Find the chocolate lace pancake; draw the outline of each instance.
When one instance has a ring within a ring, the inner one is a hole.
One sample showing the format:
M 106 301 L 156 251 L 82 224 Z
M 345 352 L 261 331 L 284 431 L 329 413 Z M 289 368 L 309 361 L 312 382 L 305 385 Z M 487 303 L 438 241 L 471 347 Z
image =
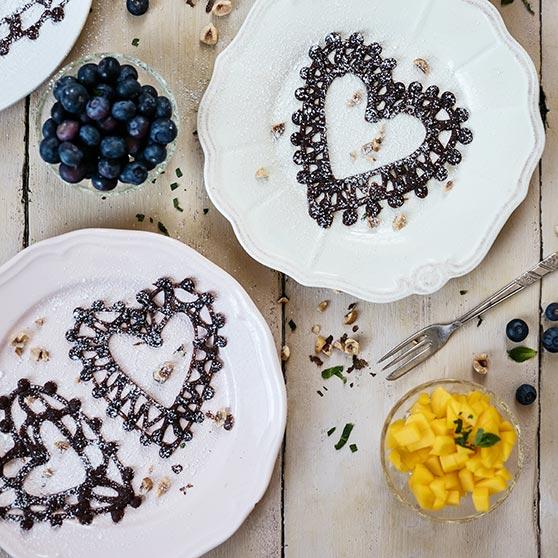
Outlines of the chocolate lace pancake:
M 335 32 L 325 37 L 325 46 L 313 45 L 308 53 L 313 62 L 307 67 L 302 68 L 300 74 L 306 84 L 295 92 L 296 98 L 303 102 L 302 108 L 293 114 L 292 121 L 300 128 L 291 138 L 292 143 L 299 148 L 294 155 L 294 162 L 303 168 L 296 176 L 299 183 L 306 185 L 310 215 L 321 227 L 330 228 L 335 212 L 342 211 L 344 225 L 353 225 L 359 218 L 359 208 L 363 207 L 365 216 L 372 218 L 378 216 L 382 209 L 380 202 L 384 199 L 393 208 L 401 207 L 405 201 L 405 194 L 414 191 L 419 198 L 425 198 L 428 193 L 427 183 L 432 179 L 443 181 L 449 176 L 445 164 L 458 165 L 462 158 L 456 146 L 460 144 L 469 144 L 473 138 L 472 131 L 461 126 L 469 117 L 467 110 L 455 106 L 457 97 L 451 92 L 440 93 L 439 87 L 431 86 L 424 90 L 420 83 L 414 82 L 407 86 L 393 80 L 392 73 L 397 64 L 394 59 L 381 57 L 382 48 L 378 43 L 365 44 L 363 36 L 357 33 L 344 40 Z M 365 120 L 371 123 L 392 119 L 400 114 L 407 114 L 420 120 L 426 131 L 425 140 L 415 152 L 404 158 L 368 172 L 337 180 L 332 171 L 328 148 L 325 104 L 327 91 L 335 79 L 352 73 L 362 80 L 368 93 Z M 449 131 L 449 139 L 442 141 L 439 136 Z
M 44 386 L 33 385 L 26 379 L 20 379 L 16 389 L 9 395 L 0 396 L 0 432 L 8 436 L 12 446 L 4 453 L 0 453 L 0 519 L 16 522 L 25 530 L 31 529 L 36 522 L 48 522 L 53 526 L 60 526 L 66 519 L 75 518 L 82 524 L 90 524 L 97 515 L 110 514 L 115 522 L 121 521 L 127 506 L 138 507 L 141 503 L 141 497 L 134 494 L 132 486 L 133 471 L 118 460 L 116 443 L 106 441 L 100 433 L 102 423 L 100 419 L 87 417 L 81 410 L 80 399 L 67 400 L 57 393 L 57 384 L 48 381 Z M 86 476 L 82 483 L 65 490 L 45 495 L 34 495 L 26 489 L 26 481 L 37 468 L 44 474 L 68 475 L 68 471 L 52 471 L 48 466 L 51 456 L 43 440 L 45 423 L 49 423 L 58 430 L 67 452 L 73 451 L 79 458 Z M 110 478 L 117 472 L 120 479 Z M 20 466 L 16 473 L 11 469 Z
M 159 455 L 167 459 L 182 444 L 193 439 L 192 426 L 204 420 L 204 414 L 201 410 L 203 403 L 213 398 L 215 392 L 211 384 L 214 374 L 222 368 L 218 350 L 226 345 L 226 339 L 219 335 L 219 329 L 224 326 L 225 318 L 213 310 L 214 295 L 196 291 L 193 280 L 189 279 L 176 283 L 167 278 L 157 280 L 154 289 L 142 291 L 135 296 L 140 307 L 130 307 L 122 302 L 109 306 L 98 300 L 89 309 L 78 308 L 74 311 L 75 325 L 67 334 L 67 340 L 74 343 L 69 356 L 82 362 L 81 380 L 93 383 L 93 397 L 107 400 L 107 414 L 112 417 L 121 416 L 125 430 L 139 430 L 141 443 L 145 445 L 154 443 L 160 446 Z M 111 353 L 109 343 L 113 335 L 122 334 L 131 336 L 151 347 L 159 347 L 163 345 L 162 333 L 169 320 L 181 313 L 190 320 L 194 332 L 193 353 L 188 372 L 180 390 L 171 406 L 164 406 L 131 379 L 122 369 Z M 108 312 L 111 316 L 110 320 L 105 318 Z
M 24 5 L 11 14 L 0 19 L 0 56 L 4 56 L 8 54 L 12 45 L 18 41 L 26 38 L 32 40 L 36 40 L 39 36 L 43 26 L 47 21 L 58 22 L 62 21 L 65 16 L 65 7 L 70 0 L 28 0 Z M 32 18 L 33 24 L 28 20 Z

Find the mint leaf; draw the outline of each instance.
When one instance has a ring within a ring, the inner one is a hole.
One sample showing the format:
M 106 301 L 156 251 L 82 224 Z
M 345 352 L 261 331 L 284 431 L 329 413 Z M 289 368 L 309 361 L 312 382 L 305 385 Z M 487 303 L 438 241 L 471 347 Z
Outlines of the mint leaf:
M 501 440 L 501 438 L 495 434 L 486 432 L 480 427 L 476 435 L 474 445 L 481 448 L 488 448 L 493 446 Z
M 520 346 L 522 347 L 516 347 L 509 351 L 508 350 L 508 355 L 514 362 L 521 363 L 527 361 L 533 358 L 538 354 L 537 351 L 528 347 Z
M 335 450 L 339 450 L 343 448 L 347 442 L 352 431 L 354 427 L 354 424 L 348 423 L 347 423 L 344 428 L 340 439 L 335 446 Z
M 335 432 L 336 428 L 337 427 L 333 427 L 331 428 L 327 431 L 327 435 L 328 437 L 332 435 Z
M 322 378 L 325 380 L 331 379 L 334 376 L 338 377 L 345 385 L 347 382 L 347 377 L 342 374 L 344 367 L 342 366 L 338 366 L 329 368 L 322 371 Z

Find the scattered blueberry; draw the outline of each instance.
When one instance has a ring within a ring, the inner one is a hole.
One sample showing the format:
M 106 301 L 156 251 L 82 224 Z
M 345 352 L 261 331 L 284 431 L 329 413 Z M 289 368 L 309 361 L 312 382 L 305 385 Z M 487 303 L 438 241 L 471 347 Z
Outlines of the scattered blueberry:
M 80 165 L 76 166 L 70 166 L 62 163 L 59 167 L 59 173 L 61 178 L 66 182 L 74 184 L 82 181 L 85 177 L 86 172 L 84 167 Z
M 89 125 L 82 126 L 79 132 L 79 136 L 81 141 L 86 145 L 92 147 L 99 146 L 101 139 L 101 134 L 95 126 L 87 124 Z
M 104 138 L 103 138 L 100 144 L 100 152 L 103 157 L 110 159 L 119 159 L 123 157 L 127 154 L 127 147 L 125 139 L 121 137 L 113 136 L 109 136 Z
M 554 353 L 558 353 L 558 327 L 553 327 L 546 330 L 543 335 L 542 343 L 544 348 L 549 352 Z
M 520 342 L 526 339 L 529 333 L 529 328 L 525 321 L 518 319 L 513 319 L 507 324 L 506 329 L 506 334 L 509 339 L 514 342 Z
M 119 160 L 115 159 L 100 159 L 98 165 L 98 175 L 105 178 L 112 179 L 116 179 L 120 174 L 122 170 L 122 166 Z
M 84 155 L 83 151 L 78 147 L 72 143 L 68 142 L 64 142 L 59 145 L 58 151 L 61 162 L 68 166 L 72 167 L 76 167 L 82 162 Z
M 558 303 L 553 303 L 549 304 L 545 311 L 545 315 L 548 320 L 551 321 L 558 321 Z
M 140 16 L 145 14 L 149 8 L 149 0 L 127 0 L 126 4 L 128 10 L 130 14 L 136 16 Z
M 96 175 L 92 177 L 91 181 L 94 188 L 100 191 L 108 191 L 113 190 L 117 186 L 118 180 L 116 179 L 109 179 Z
M 87 104 L 86 109 L 86 113 L 89 118 L 93 120 L 102 120 L 106 118 L 110 115 L 111 111 L 111 105 L 109 99 L 105 97 L 100 96 L 96 96 L 91 99 Z
M 98 72 L 98 68 L 97 64 L 92 63 L 88 63 L 81 67 L 78 72 L 77 77 L 78 81 L 87 88 L 93 87 L 97 84 L 99 77 Z
M 164 145 L 171 143 L 177 137 L 177 128 L 173 121 L 167 118 L 162 118 L 155 120 L 151 126 L 150 133 L 150 137 L 151 141 Z
M 150 128 L 150 121 L 146 117 L 141 115 L 137 115 L 128 121 L 127 127 L 128 133 L 132 138 L 136 138 L 141 139 L 145 138 L 149 132 Z
M 60 159 L 58 151 L 59 146 L 59 142 L 55 136 L 51 138 L 47 138 L 42 140 L 39 150 L 41 158 L 46 162 L 52 164 L 56 164 L 60 162 Z
M 165 96 L 161 96 L 156 98 L 156 114 L 157 118 L 169 118 L 172 114 L 172 105 L 169 99 Z
M 94 188 L 101 191 L 108 191 L 117 187 L 119 181 L 139 186 L 147 180 L 149 171 L 165 161 L 168 155 L 165 146 L 177 137 L 177 128 L 172 119 L 173 109 L 169 99 L 158 95 L 158 91 L 151 85 L 141 85 L 138 81 L 138 69 L 131 64 L 121 64 L 115 57 L 107 56 L 98 63 L 88 63 L 79 68 L 76 76 L 65 76 L 56 81 L 52 89 L 55 99 L 50 116 L 44 123 L 42 129 L 43 138 L 39 147 L 41 158 L 51 164 L 59 164 L 58 170 L 62 179 L 70 183 L 79 183 L 85 178 L 90 179 Z M 147 10 L 148 0 L 128 1 L 134 10 Z
M 56 100 L 60 102 L 60 97 L 62 89 L 68 85 L 77 83 L 76 77 L 70 76 L 64 76 L 56 81 L 53 88 L 53 94 Z
M 58 124 L 60 124 L 66 117 L 66 113 L 63 107 L 60 102 L 57 102 L 52 106 L 51 111 L 51 116 L 54 121 Z
M 516 399 L 519 404 L 527 406 L 533 404 L 537 398 L 537 392 L 536 388 L 531 385 L 527 384 L 523 384 L 517 389 L 516 394 Z
M 62 142 L 73 141 L 78 135 L 80 127 L 78 122 L 74 120 L 65 120 L 58 125 L 56 132 L 58 139 Z
M 128 164 L 124 169 L 120 175 L 120 181 L 131 184 L 138 185 L 142 184 L 147 179 L 148 173 L 146 166 L 142 162 L 135 161 Z
M 123 81 L 130 78 L 136 80 L 138 79 L 138 73 L 135 67 L 128 64 L 126 64 L 121 66 L 120 72 L 118 77 L 118 81 Z
M 42 129 L 42 134 L 44 138 L 51 138 L 56 137 L 56 132 L 58 124 L 54 119 L 50 118 L 43 123 Z
M 98 66 L 98 70 L 99 76 L 101 80 L 109 83 L 115 81 L 118 77 L 120 72 L 121 66 L 119 62 L 113 57 L 109 56 L 104 58 L 99 62 Z
M 123 121 L 127 121 L 131 119 L 135 115 L 137 110 L 136 106 L 133 101 L 129 100 L 123 100 L 121 101 L 117 101 L 112 107 L 112 115 L 116 120 Z
M 142 155 L 142 159 L 151 164 L 155 166 L 161 163 L 166 159 L 167 155 L 167 151 L 165 147 L 161 145 L 157 144 L 152 144 L 146 147 Z
M 67 112 L 74 113 L 79 113 L 84 109 L 89 97 L 87 90 L 84 86 L 76 82 L 65 86 L 60 90 L 59 99 L 63 107 Z

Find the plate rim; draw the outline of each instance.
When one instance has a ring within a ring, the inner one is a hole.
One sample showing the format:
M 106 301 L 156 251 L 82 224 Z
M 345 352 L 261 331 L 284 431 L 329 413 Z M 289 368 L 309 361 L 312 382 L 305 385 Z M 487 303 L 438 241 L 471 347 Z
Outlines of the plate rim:
M 261 472 L 253 486 L 250 495 L 238 505 L 233 516 L 229 515 L 227 524 L 219 529 L 219 536 L 213 529 L 193 554 L 189 548 L 175 556 L 179 558 L 197 558 L 228 540 L 243 524 L 259 501 L 264 497 L 270 483 L 283 442 L 287 417 L 287 400 L 285 383 L 273 336 L 267 322 L 245 289 L 232 275 L 188 245 L 178 240 L 157 233 L 139 230 L 96 228 L 86 228 L 62 234 L 34 243 L 19 252 L 0 267 L 0 290 L 6 281 L 12 280 L 24 269 L 36 260 L 53 252 L 62 253 L 84 241 L 101 237 L 104 242 L 110 237 L 121 240 L 133 237 L 149 238 L 157 242 L 174 244 L 178 248 L 187 252 L 197 258 L 213 272 L 223 276 L 235 286 L 235 294 L 239 296 L 251 311 L 251 315 L 259 327 L 266 345 L 263 349 L 271 356 L 275 356 L 275 366 L 266 372 L 278 396 L 275 402 L 279 419 L 278 428 L 274 438 L 269 444 L 270 452 L 263 457 L 258 468 Z M 0 542 L 0 548 L 15 558 L 37 558 L 35 554 L 28 551 L 23 540 L 15 536 Z
M 441 289 L 450 280 L 467 274 L 479 266 L 486 256 L 506 223 L 528 194 L 530 181 L 543 153 L 546 137 L 539 106 L 539 77 L 533 61 L 525 50 L 510 33 L 498 9 L 487 0 L 453 0 L 466 3 L 486 14 L 502 43 L 510 49 L 528 77 L 529 110 L 530 122 L 536 143 L 528 156 L 518 179 L 516 188 L 497 214 L 470 259 L 459 265 L 449 260 L 433 262 L 429 260 L 412 271 L 416 274 L 426 269 L 434 271 L 439 277 L 433 286 L 413 284 L 408 275 L 396 277 L 395 286 L 392 290 L 373 290 L 340 274 L 330 274 L 317 273 L 308 266 L 268 251 L 251 237 L 243 223 L 242 216 L 228 206 L 213 178 L 217 151 L 209 126 L 209 111 L 219 88 L 222 72 L 226 68 L 228 59 L 234 57 L 262 12 L 278 0 L 256 0 L 238 33 L 227 47 L 217 56 L 211 80 L 201 101 L 198 113 L 198 128 L 199 138 L 204 154 L 204 181 L 207 193 L 213 204 L 230 223 L 239 242 L 248 254 L 263 265 L 286 274 L 304 286 L 338 290 L 372 303 L 388 303 L 397 301 L 412 295 L 429 295 Z
M 46 76 L 44 71 L 39 72 L 41 76 L 40 80 L 33 88 L 26 87 L 19 97 L 9 100 L 4 104 L 0 100 L 0 112 L 1 112 L 11 107 L 40 88 L 56 71 L 63 63 L 78 41 L 80 37 L 91 12 L 93 0 L 80 0 L 76 3 L 82 2 L 85 9 L 80 20 L 78 20 L 78 25 L 75 38 L 68 48 L 61 50 L 63 55 L 60 58 L 52 68 L 46 70 Z M 50 68 L 50 65 L 46 64 L 42 68 Z

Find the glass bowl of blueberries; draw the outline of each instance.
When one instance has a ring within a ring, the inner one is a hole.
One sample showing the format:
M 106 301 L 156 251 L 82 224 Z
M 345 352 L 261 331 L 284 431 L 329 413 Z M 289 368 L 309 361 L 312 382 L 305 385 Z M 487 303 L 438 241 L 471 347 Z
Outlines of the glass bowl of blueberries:
M 36 120 L 40 156 L 62 181 L 84 190 L 106 194 L 122 193 L 135 189 L 148 182 L 153 182 L 164 170 L 175 151 L 179 125 L 176 101 L 164 78 L 142 61 L 123 54 L 91 54 L 71 63 L 58 72 L 49 83 L 39 102 Z

